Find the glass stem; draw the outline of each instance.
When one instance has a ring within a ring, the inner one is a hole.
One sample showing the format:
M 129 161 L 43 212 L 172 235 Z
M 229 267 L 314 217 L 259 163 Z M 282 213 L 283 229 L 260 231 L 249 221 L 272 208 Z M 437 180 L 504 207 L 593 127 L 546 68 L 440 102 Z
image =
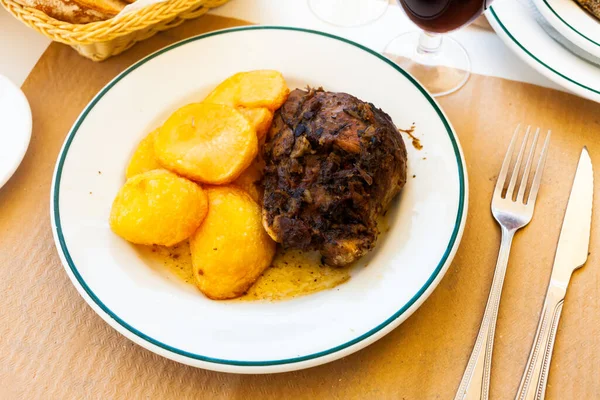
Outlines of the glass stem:
M 417 53 L 424 55 L 432 55 L 438 52 L 442 44 L 443 35 L 424 31 L 420 33 L 418 45 Z

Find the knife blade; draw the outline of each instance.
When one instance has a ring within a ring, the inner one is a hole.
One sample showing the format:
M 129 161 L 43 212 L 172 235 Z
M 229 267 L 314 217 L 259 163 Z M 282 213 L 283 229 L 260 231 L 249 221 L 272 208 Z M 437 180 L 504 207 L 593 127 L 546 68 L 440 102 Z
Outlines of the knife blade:
M 591 229 L 593 194 L 593 166 L 587 148 L 583 147 L 578 164 L 560 234 L 556 252 L 551 280 L 551 284 L 557 284 L 566 287 L 574 270 L 584 265 L 588 256 Z
M 555 256 L 551 278 L 549 283 L 536 334 L 515 400 L 540 400 L 544 399 L 554 344 L 559 321 L 568 285 L 573 271 L 585 264 L 588 256 L 591 228 L 593 197 L 593 169 L 591 159 L 585 146 L 581 153 L 563 221 Z

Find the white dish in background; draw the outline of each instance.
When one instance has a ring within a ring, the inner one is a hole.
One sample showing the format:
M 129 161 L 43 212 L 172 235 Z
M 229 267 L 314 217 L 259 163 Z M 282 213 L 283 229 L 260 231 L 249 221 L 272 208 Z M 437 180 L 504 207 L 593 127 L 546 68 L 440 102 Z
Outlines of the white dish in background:
M 532 0 L 539 11 L 552 27 L 573 44 L 596 57 L 600 57 L 600 21 L 584 9 L 574 0 Z
M 561 86 L 578 95 L 600 103 L 600 67 L 588 62 L 569 51 L 549 36 L 523 4 L 516 0 L 502 0 L 494 3 L 486 13 L 488 20 L 501 39 L 523 60 L 543 75 Z
M 32 117 L 29 104 L 23 92 L 7 78 L 0 74 L 0 188 L 5 184 L 18 168 L 26 152 L 30 141 L 32 128 Z
M 51 217 L 56 244 L 67 273 L 84 299 L 107 323 L 138 344 L 165 357 L 197 367 L 235 373 L 268 373 L 295 370 L 322 364 L 350 354 L 381 338 L 413 313 L 431 293 L 448 269 L 462 236 L 467 213 L 468 189 L 464 159 L 456 135 L 438 105 L 414 79 L 376 52 L 349 41 L 324 33 L 293 28 L 256 26 L 219 31 L 186 40 L 156 52 L 127 69 L 107 85 L 82 112 L 65 141 L 56 166 L 51 195 Z M 371 254 L 351 268 L 352 279 L 337 288 L 289 300 L 272 302 L 222 302 L 209 300 L 191 286 L 153 270 L 144 263 L 131 245 L 112 233 L 107 222 L 113 198 L 124 181 L 124 169 L 138 141 L 177 108 L 189 102 L 201 100 L 216 84 L 235 72 L 266 68 L 282 71 L 290 87 L 322 86 L 331 91 L 346 91 L 387 111 L 400 128 L 416 124 L 415 134 L 422 138 L 423 150 L 417 151 L 406 140 L 409 157 L 409 182 L 388 214 L 390 229 Z

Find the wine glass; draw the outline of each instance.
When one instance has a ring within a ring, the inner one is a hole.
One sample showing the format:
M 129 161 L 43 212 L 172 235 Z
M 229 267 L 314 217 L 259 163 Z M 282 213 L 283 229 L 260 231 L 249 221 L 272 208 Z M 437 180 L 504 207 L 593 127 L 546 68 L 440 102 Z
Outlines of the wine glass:
M 471 70 L 471 63 L 467 52 L 459 42 L 443 34 L 466 25 L 481 15 L 490 4 L 492 0 L 397 0 L 410 19 L 424 31 L 418 32 L 410 32 L 402 34 L 394 39 L 388 44 L 383 53 L 414 76 L 435 97 L 450 94 L 461 88 L 468 80 Z
M 352 27 L 364 25 L 379 19 L 385 12 L 389 4 L 389 0 L 308 0 L 309 7 L 313 13 L 322 20 L 333 25 L 344 27 Z

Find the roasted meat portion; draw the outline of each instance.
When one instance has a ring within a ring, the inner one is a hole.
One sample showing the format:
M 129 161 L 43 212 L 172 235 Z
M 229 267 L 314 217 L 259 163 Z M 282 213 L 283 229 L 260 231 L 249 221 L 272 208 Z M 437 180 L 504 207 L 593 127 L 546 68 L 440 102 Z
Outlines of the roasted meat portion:
M 378 234 L 376 217 L 385 210 L 406 182 L 406 149 L 401 136 L 388 115 L 373 105 L 348 94 L 309 89 L 293 91 L 284 105 L 277 111 L 265 146 L 264 157 L 266 161 L 263 224 L 273 239 L 287 248 L 320 251 L 326 265 L 341 266 L 351 263 L 373 248 Z

